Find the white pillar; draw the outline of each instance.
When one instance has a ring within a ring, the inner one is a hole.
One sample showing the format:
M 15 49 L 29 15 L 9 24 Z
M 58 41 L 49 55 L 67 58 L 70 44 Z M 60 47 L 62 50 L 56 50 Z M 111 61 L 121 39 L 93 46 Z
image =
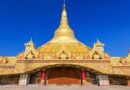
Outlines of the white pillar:
M 106 86 L 110 85 L 109 80 L 109 79 L 108 75 L 99 75 L 97 76 L 98 82 L 98 84 L 101 86 Z
M 28 85 L 29 84 L 30 76 L 27 74 L 23 74 L 25 75 L 20 75 L 19 85 Z

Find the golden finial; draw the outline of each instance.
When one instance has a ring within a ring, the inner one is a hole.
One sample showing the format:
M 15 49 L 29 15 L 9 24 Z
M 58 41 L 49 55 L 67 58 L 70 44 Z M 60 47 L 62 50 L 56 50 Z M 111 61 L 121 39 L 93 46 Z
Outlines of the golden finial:
M 97 42 L 99 42 L 98 36 L 97 38 Z
M 64 4 L 63 7 L 66 7 L 66 0 L 64 0 Z
M 32 42 L 33 41 L 32 38 L 32 36 L 30 40 Z
M 63 24 L 68 26 L 68 22 L 66 9 L 66 5 L 65 2 L 66 4 L 65 0 L 64 1 L 63 9 L 62 14 L 61 22 L 62 26 Z
M 25 47 L 26 46 L 33 43 L 32 37 L 29 42 L 25 43 Z
M 100 46 L 103 47 L 104 45 L 97 37 L 97 40 L 95 44 L 96 46 Z

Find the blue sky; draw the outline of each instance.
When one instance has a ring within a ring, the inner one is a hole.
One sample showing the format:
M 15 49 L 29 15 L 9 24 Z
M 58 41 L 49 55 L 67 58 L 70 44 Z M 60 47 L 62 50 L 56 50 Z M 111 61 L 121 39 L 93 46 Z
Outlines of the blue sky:
M 128 54 L 128 50 L 130 47 L 130 0 L 66 0 L 67 10 L 69 22 L 70 25 L 74 31 L 77 38 L 88 46 L 93 48 L 93 43 L 96 41 L 97 37 L 105 44 L 105 51 L 111 55 L 112 56 L 125 56 Z M 13 56 L 17 55 L 20 52 L 24 50 L 24 43 L 28 42 L 32 36 L 32 38 L 36 45 L 36 47 L 38 47 L 44 44 L 48 41 L 53 37 L 54 32 L 58 26 L 60 21 L 62 8 L 63 4 L 63 0 L 0 0 L 0 55 Z

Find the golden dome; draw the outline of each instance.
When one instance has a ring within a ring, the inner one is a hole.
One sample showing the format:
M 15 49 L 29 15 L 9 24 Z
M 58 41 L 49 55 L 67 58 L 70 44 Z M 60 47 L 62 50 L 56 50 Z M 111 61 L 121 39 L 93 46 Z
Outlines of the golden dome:
M 90 48 L 86 46 L 82 43 L 80 42 L 75 38 L 73 30 L 71 29 L 68 23 L 67 14 L 65 5 L 64 5 L 62 13 L 61 21 L 59 26 L 57 30 L 56 30 L 53 38 L 46 44 L 42 46 L 37 49 L 39 52 L 48 53 L 52 53 L 50 52 L 55 53 L 57 53 L 61 51 L 62 50 L 67 51 L 73 53 L 71 52 L 76 53 L 76 52 L 79 53 L 86 53 L 91 50 L 90 49 Z

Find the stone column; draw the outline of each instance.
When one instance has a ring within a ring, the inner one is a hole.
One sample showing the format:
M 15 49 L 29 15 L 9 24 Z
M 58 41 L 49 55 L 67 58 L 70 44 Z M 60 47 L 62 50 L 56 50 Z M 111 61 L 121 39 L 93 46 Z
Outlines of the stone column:
M 20 85 L 28 85 L 29 84 L 30 76 L 27 74 L 23 74 L 25 75 L 20 75 L 19 84 Z
M 86 84 L 86 73 L 85 69 L 82 69 L 81 75 L 82 73 L 81 77 L 82 75 L 82 83 L 83 85 Z
M 41 84 L 45 84 L 45 70 L 44 68 L 41 72 Z

